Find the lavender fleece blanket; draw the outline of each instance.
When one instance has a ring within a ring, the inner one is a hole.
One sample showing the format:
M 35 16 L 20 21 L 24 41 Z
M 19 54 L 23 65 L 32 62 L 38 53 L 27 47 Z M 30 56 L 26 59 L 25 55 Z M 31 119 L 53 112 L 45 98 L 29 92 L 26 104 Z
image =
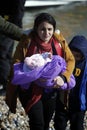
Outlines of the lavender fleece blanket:
M 51 88 L 52 89 L 54 85 L 55 84 L 53 80 L 56 76 L 60 75 L 60 73 L 64 72 L 66 68 L 66 63 L 64 59 L 57 55 L 55 55 L 52 57 L 52 61 L 45 64 L 44 66 L 40 67 L 37 68 L 33 70 L 28 72 L 24 72 L 23 69 L 23 63 L 20 63 L 14 64 L 14 76 L 12 80 L 12 83 L 16 85 L 20 85 L 22 88 L 27 89 L 28 89 L 32 81 L 33 83 L 33 80 L 36 84 L 40 86 L 49 89 L 47 88 Z M 74 87 L 75 85 L 75 79 L 73 75 L 73 73 L 70 78 L 70 82 L 66 83 L 64 83 L 64 85 L 60 88 L 64 90 L 64 89 L 68 90 L 66 89 L 70 89 Z

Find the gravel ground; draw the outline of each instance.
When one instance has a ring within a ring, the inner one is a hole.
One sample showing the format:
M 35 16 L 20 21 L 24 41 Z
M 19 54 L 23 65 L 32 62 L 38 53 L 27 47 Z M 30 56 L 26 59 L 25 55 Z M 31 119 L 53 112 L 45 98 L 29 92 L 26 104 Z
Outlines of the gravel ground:
M 29 119 L 24 110 L 19 100 L 17 101 L 17 105 L 16 114 L 14 114 L 10 112 L 8 107 L 5 102 L 5 94 L 1 94 L 0 97 L 0 130 L 30 130 L 28 122 L 29 122 Z M 87 112 L 86 112 L 84 120 L 84 130 L 87 130 Z M 49 130 L 55 130 L 53 126 L 54 123 L 52 119 L 51 121 Z M 66 130 L 70 130 L 70 125 L 68 121 Z

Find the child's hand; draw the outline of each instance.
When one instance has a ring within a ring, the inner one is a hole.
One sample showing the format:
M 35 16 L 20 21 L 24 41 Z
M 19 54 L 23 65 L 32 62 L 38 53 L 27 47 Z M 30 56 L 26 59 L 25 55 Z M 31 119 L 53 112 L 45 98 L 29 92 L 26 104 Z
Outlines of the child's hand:
M 57 76 L 54 80 L 55 83 L 54 88 L 59 88 L 64 85 L 64 80 L 59 76 Z

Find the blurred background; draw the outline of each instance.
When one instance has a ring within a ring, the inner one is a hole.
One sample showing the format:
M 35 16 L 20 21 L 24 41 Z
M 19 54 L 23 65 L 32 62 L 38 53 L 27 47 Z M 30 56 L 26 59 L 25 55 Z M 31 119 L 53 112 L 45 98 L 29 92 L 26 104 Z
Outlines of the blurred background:
M 73 36 L 78 35 L 84 35 L 87 39 L 87 1 L 81 0 L 83 1 L 75 1 L 67 4 L 48 7 L 44 6 L 42 7 L 38 6 L 40 7 L 25 7 L 25 11 L 23 19 L 23 28 L 26 29 L 32 28 L 35 16 L 39 13 L 44 12 L 50 13 L 56 20 L 57 24 L 57 29 L 59 29 L 61 31 L 68 42 L 72 39 Z M 61 0 L 64 1 L 66 0 Z M 57 1 L 59 0 L 55 0 Z

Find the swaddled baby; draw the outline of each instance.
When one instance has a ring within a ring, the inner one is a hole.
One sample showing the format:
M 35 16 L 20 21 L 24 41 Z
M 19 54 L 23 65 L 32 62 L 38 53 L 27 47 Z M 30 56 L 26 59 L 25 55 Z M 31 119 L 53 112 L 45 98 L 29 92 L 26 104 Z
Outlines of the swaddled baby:
M 60 75 L 61 75 L 61 73 L 65 71 L 66 67 L 66 63 L 64 59 L 61 56 L 57 55 L 53 55 L 53 57 L 51 53 L 44 53 L 42 54 L 37 54 L 33 55 L 30 57 L 26 57 L 23 63 L 18 63 L 14 64 L 14 76 L 12 82 L 12 83 L 16 85 L 20 85 L 23 88 L 28 89 L 31 83 L 34 82 L 38 85 L 42 87 L 44 87 L 48 89 L 48 88 L 52 88 L 58 86 L 60 86 L 56 88 L 60 88 L 64 90 L 65 89 L 70 89 L 74 87 L 75 85 L 75 79 L 73 75 L 71 75 L 70 80 L 70 82 L 64 82 L 64 81 Z
M 48 52 L 44 52 L 46 53 L 39 54 L 35 54 L 30 57 L 27 57 L 25 58 L 23 68 L 24 72 L 28 72 L 32 70 L 38 68 L 36 67 L 40 67 L 44 65 L 49 62 L 51 62 L 52 58 L 52 53 Z

